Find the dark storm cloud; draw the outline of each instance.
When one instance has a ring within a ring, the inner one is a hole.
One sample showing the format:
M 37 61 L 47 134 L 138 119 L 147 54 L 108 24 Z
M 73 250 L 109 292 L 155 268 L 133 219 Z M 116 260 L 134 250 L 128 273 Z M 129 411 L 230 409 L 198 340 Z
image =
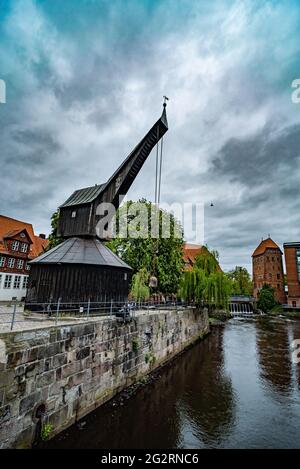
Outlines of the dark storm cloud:
M 295 125 L 279 130 L 266 128 L 259 134 L 246 139 L 233 138 L 222 147 L 219 153 L 212 161 L 211 173 L 217 175 L 228 176 L 232 182 L 238 181 L 250 187 L 266 182 L 267 178 L 275 175 L 282 165 L 292 171 L 298 166 L 300 161 L 300 125 Z M 281 174 L 278 174 L 279 179 Z
M 236 2 L 232 0 L 199 2 L 182 1 L 150 2 L 105 2 L 103 8 L 95 2 L 74 1 L 38 3 L 32 0 L 12 1 L 0 27 L 0 50 L 4 77 L 7 81 L 8 103 L 0 108 L 1 139 L 0 144 L 1 168 L 6 167 L 0 195 L 1 213 L 33 222 L 38 232 L 49 232 L 51 214 L 75 189 L 105 181 L 160 115 L 162 95 L 169 94 L 171 99 L 168 107 L 169 131 L 165 139 L 162 194 L 163 202 L 205 202 L 205 242 L 220 251 L 222 264 L 225 269 L 239 263 L 249 266 L 251 252 L 260 239 L 270 233 L 278 243 L 299 238 L 299 179 L 300 117 L 290 100 L 289 84 L 297 75 L 299 13 L 293 1 L 289 6 L 259 1 Z M 153 198 L 154 187 L 155 157 L 152 153 L 127 196 Z
M 12 136 L 12 138 L 19 143 L 21 143 L 30 147 L 34 147 L 38 146 L 51 152 L 57 151 L 60 149 L 60 145 L 55 141 L 53 135 L 49 134 L 46 130 L 42 129 L 27 129 L 25 130 L 20 130 L 15 132 Z

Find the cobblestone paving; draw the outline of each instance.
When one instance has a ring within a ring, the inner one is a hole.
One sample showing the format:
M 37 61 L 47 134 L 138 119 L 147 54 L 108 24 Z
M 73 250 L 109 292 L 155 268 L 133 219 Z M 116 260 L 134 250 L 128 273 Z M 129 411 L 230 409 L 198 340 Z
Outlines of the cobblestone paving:
M 36 329 L 44 327 L 55 326 L 55 318 L 51 319 L 43 318 L 38 314 L 36 318 L 32 317 L 26 317 L 23 312 L 24 310 L 23 306 L 18 305 L 16 311 L 15 319 L 13 325 L 13 331 L 19 331 Z M 11 327 L 13 316 L 13 306 L 4 305 L 0 305 L 0 333 L 7 332 L 11 331 Z M 69 325 L 73 323 L 84 322 L 86 321 L 86 318 L 71 318 L 73 319 L 59 320 L 59 325 Z M 98 320 L 104 317 L 98 318 L 89 318 L 89 320 Z
M 12 330 L 15 331 L 19 331 L 37 329 L 51 326 L 55 326 L 56 322 L 55 319 L 44 318 L 40 315 L 27 317 L 24 314 L 24 310 L 23 305 L 17 305 L 16 312 Z M 10 332 L 13 318 L 13 305 L 0 304 L 0 333 Z M 86 317 L 77 318 L 61 319 L 58 322 L 59 325 L 69 325 L 87 321 Z M 133 316 L 137 316 L 145 314 L 155 314 L 159 311 L 156 309 L 135 311 Z M 111 316 L 97 316 L 93 317 L 89 316 L 88 321 L 97 321 L 109 318 Z M 161 310 L 162 313 L 167 311 L 165 310 Z M 114 314 L 113 319 L 115 320 Z

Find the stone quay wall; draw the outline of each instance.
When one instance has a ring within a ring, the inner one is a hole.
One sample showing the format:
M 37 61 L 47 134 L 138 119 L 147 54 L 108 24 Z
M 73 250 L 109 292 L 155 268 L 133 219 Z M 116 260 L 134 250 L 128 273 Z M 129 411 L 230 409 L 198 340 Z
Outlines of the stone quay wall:
M 177 311 L 171 309 L 159 312 L 153 311 L 139 314 L 127 324 L 114 319 L 105 318 L 67 325 L 61 325 L 0 334 L 0 448 L 29 448 L 40 437 L 42 428 L 47 424 L 51 437 L 68 427 L 127 387 L 137 382 L 158 367 L 163 365 L 187 347 L 209 333 L 208 312 L 191 309 Z

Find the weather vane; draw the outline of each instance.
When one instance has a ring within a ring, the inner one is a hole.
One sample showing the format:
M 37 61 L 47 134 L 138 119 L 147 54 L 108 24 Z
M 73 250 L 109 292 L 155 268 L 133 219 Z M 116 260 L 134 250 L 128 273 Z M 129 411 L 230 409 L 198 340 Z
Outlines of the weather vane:
M 166 104 L 167 100 L 168 100 L 170 99 L 166 96 L 163 96 L 164 100 L 164 103 L 163 103 L 165 107 L 167 103 Z

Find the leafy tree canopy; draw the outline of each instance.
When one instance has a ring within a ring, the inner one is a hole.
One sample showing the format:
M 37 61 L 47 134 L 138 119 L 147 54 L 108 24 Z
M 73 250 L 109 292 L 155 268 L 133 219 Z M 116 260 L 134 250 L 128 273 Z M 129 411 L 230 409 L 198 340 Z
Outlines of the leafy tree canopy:
M 53 248 L 63 242 L 63 238 L 58 237 L 57 235 L 57 231 L 59 215 L 59 209 L 55 212 L 54 212 L 51 218 L 51 224 L 52 230 L 48 238 L 49 242 L 49 244 L 47 248 L 47 250 L 49 250 Z
M 139 302 L 144 301 L 149 298 L 150 294 L 149 283 L 149 274 L 145 268 L 140 269 L 137 273 L 133 275 L 131 290 L 131 294 L 132 298 Z
M 274 289 L 270 286 L 268 284 L 264 284 L 259 293 L 259 297 L 257 305 L 258 309 L 262 310 L 265 314 L 266 313 L 272 309 L 277 303 L 275 299 L 274 293 Z
M 200 269 L 204 271 L 206 275 L 210 275 L 211 273 L 215 273 L 219 271 L 221 271 L 218 260 L 219 259 L 219 255 L 218 251 L 209 251 L 209 250 L 207 246 L 203 246 L 200 253 L 198 255 L 195 260 L 195 264 L 194 266 L 195 268 Z
M 252 295 L 253 291 L 253 287 L 250 275 L 246 268 L 238 266 L 234 267 L 236 268 L 227 273 L 228 278 L 231 280 L 232 284 L 232 292 L 231 290 L 232 295 L 243 295 L 248 296 Z
M 136 226 L 131 211 L 133 203 L 137 208 L 138 206 L 135 202 L 129 201 L 121 206 L 117 213 L 117 234 L 120 226 L 125 221 L 125 225 L 129 227 L 128 232 L 120 234 L 106 244 L 108 247 L 133 268 L 134 274 L 144 269 L 151 275 L 155 275 L 158 280 L 158 290 L 162 293 L 176 293 L 178 288 L 179 283 L 184 264 L 182 252 L 183 244 L 183 236 L 182 229 L 179 223 L 172 214 L 160 209 L 144 199 L 140 199 L 137 204 L 143 204 L 147 209 L 147 219 L 140 226 Z M 140 232 L 140 236 L 131 236 L 131 223 L 134 223 L 137 231 Z M 165 230 L 169 228 L 169 237 L 164 237 Z
M 206 246 L 197 257 L 195 263 L 194 268 L 183 273 L 182 276 L 179 289 L 179 296 L 186 301 L 192 301 L 198 304 L 206 304 L 213 309 L 227 309 L 228 301 L 231 291 L 231 282 L 225 274 L 220 269 L 218 261 L 218 253 L 213 251 L 210 252 Z

